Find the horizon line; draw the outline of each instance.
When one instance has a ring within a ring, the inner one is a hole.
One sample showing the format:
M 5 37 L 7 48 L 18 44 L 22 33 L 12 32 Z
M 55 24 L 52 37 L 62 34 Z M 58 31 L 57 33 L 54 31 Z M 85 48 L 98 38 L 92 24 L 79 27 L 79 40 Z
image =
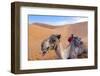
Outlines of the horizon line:
M 70 23 L 58 24 L 54 25 L 56 24 L 52 24 L 39 22 L 28 23 L 29 25 L 36 24 L 36 23 L 39 24 L 43 24 L 53 26 L 58 26 L 67 25 L 80 23 L 89 22 L 87 21 L 84 21 L 80 22 L 76 22 Z

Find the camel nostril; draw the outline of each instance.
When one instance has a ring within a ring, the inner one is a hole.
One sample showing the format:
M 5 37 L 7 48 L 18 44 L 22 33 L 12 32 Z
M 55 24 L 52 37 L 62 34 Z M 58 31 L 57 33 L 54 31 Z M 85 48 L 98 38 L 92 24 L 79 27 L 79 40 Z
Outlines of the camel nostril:
M 45 52 L 44 50 L 43 54 L 47 53 Z

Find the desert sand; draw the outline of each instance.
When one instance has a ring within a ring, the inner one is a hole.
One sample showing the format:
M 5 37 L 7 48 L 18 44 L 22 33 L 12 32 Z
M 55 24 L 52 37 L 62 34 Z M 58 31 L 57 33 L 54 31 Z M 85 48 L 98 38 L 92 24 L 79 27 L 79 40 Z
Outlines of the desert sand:
M 81 23 L 69 24 L 70 25 L 66 24 L 59 26 L 54 26 L 46 24 L 38 23 L 29 24 L 29 30 L 28 28 L 29 32 L 28 30 L 29 34 L 28 41 L 29 41 L 28 50 L 28 60 L 46 60 L 57 59 L 57 55 L 55 54 L 54 50 L 48 51 L 48 53 L 44 56 L 42 56 L 41 51 L 41 43 L 44 39 L 48 38 L 51 34 L 61 34 L 61 41 L 63 45 L 64 49 L 69 44 L 67 40 L 68 38 L 71 34 L 75 34 L 80 37 L 81 37 L 83 42 L 84 42 L 85 46 L 88 47 L 87 45 L 88 43 L 88 22 L 79 22 Z M 84 54 L 83 53 L 82 57 L 86 57 L 88 55 Z

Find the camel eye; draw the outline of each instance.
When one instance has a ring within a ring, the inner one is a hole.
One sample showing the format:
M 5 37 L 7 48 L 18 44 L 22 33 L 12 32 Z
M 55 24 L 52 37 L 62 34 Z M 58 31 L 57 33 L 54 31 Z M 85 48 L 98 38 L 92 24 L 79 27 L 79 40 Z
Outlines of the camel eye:
M 57 38 L 60 39 L 61 37 L 61 35 L 57 35 Z
M 57 40 L 53 39 L 52 42 L 55 42 Z
M 51 43 L 53 43 L 57 41 L 55 39 L 51 39 L 50 42 Z
M 49 48 L 50 47 L 47 47 L 47 51 Z

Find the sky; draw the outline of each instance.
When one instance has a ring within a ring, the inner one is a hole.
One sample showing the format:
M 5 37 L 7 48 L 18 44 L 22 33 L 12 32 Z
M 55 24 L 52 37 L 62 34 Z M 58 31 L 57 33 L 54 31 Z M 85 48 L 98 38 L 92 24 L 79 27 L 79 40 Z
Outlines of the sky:
M 43 23 L 53 25 L 54 25 L 58 26 L 56 25 L 60 26 L 58 25 L 71 24 L 81 22 L 88 21 L 88 18 L 87 17 L 83 17 L 75 16 L 77 17 L 73 16 L 52 16 L 38 15 L 29 15 L 28 18 L 29 24 L 36 23 Z

